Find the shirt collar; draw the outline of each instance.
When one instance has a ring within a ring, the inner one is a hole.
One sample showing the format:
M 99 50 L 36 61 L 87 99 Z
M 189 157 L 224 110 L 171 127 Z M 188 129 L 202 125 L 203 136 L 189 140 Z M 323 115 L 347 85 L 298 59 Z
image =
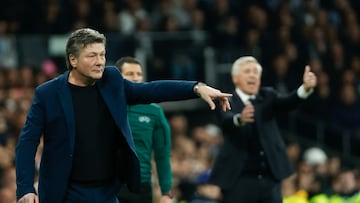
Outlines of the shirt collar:
M 245 103 L 250 99 L 254 99 L 257 97 L 254 95 L 249 95 L 245 93 L 241 90 L 238 88 L 235 89 L 235 90 L 238 96 L 239 96 L 243 103 Z

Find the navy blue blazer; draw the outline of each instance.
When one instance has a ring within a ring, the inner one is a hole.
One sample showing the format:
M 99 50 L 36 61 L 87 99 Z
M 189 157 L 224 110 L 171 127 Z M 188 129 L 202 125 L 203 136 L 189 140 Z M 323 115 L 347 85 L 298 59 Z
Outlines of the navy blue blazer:
M 253 103 L 255 110 L 255 125 L 259 134 L 260 143 L 265 152 L 271 171 L 276 181 L 280 181 L 293 173 L 293 167 L 288 157 L 286 147 L 281 135 L 276 121 L 276 117 L 279 112 L 284 112 L 289 111 L 297 107 L 303 100 L 299 98 L 296 91 L 286 95 L 280 96 L 271 88 L 265 87 L 260 89 L 255 101 Z M 232 110 L 222 113 L 222 126 L 224 137 L 224 142 L 217 158 L 209 180 L 210 183 L 220 186 L 223 190 L 231 189 L 241 175 L 248 156 L 248 149 L 253 146 L 248 146 L 248 138 L 251 137 L 250 125 L 235 126 L 233 119 L 234 115 L 241 113 L 245 105 L 234 90 L 233 95 L 229 100 Z
M 75 129 L 74 114 L 71 94 L 68 82 L 69 70 L 65 73 L 41 85 L 35 89 L 35 95 L 17 144 L 16 151 L 17 195 L 18 199 L 27 193 L 35 193 L 34 182 L 34 175 L 35 171 L 34 158 L 42 134 L 44 139 L 44 145 L 40 168 L 38 194 L 41 203 L 60 203 L 64 197 L 68 183 L 72 165 L 74 146 Z M 157 81 L 145 83 L 134 83 L 124 79 L 123 78 L 117 68 L 112 66 L 105 68 L 102 78 L 96 82 L 100 93 L 114 120 L 119 130 L 124 137 L 127 143 L 127 152 L 128 167 L 127 174 L 124 174 L 129 189 L 133 191 L 138 191 L 140 186 L 140 175 L 139 162 L 135 152 L 135 148 L 127 117 L 126 105 L 167 101 L 172 101 L 195 98 L 197 97 L 192 90 L 196 82 L 188 81 Z

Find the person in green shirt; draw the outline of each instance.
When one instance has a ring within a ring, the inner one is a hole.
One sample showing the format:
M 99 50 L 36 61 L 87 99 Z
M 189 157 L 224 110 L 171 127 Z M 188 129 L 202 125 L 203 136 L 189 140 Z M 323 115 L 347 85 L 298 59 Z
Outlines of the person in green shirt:
M 160 203 L 168 203 L 172 202 L 172 196 L 171 192 L 172 182 L 172 174 L 170 162 L 171 142 L 171 135 L 169 125 L 161 107 L 155 104 L 141 104 L 137 105 L 127 106 L 128 117 L 133 136 L 137 154 L 140 162 L 141 178 L 141 191 L 137 194 L 129 192 L 126 187 L 122 187 L 119 193 L 118 197 L 121 203 L 152 203 L 152 189 L 151 185 L 152 167 L 151 163 L 152 157 L 152 152 L 154 152 L 154 157 L 160 186 L 162 194 L 160 199 Z M 119 69 L 124 78 L 134 82 L 143 82 L 143 74 L 141 64 L 139 61 L 131 57 L 122 57 L 115 64 Z

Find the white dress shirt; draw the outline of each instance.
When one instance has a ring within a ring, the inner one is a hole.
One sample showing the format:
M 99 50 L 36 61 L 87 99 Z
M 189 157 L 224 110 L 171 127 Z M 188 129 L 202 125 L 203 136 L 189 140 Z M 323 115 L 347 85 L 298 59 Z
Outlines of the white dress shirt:
M 301 85 L 297 90 L 297 94 L 299 98 L 304 99 L 308 98 L 313 92 L 315 90 L 311 89 L 307 92 L 306 91 L 303 85 Z M 237 94 L 240 98 L 244 104 L 250 99 L 254 99 L 257 97 L 254 95 L 249 95 L 245 93 L 241 90 L 238 88 L 235 89 L 235 90 Z M 240 120 L 241 115 L 240 113 L 233 115 L 233 122 L 235 126 L 240 126 L 245 125 L 245 123 L 241 123 Z

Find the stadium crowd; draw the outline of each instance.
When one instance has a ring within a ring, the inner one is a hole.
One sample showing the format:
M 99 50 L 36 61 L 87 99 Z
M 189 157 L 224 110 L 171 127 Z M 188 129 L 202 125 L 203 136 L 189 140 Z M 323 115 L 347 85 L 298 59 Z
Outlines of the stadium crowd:
M 285 93 L 299 86 L 304 64 L 309 64 L 318 77 L 318 87 L 308 102 L 301 107 L 301 111 L 329 125 L 350 133 L 355 156 L 359 157 L 360 131 L 360 28 L 359 19 L 360 1 L 356 0 L 166 0 L 149 1 L 141 0 L 72 0 L 24 0 L 16 1 L 6 0 L 1 2 L 0 15 L 0 203 L 12 203 L 16 201 L 15 196 L 16 185 L 15 178 L 14 153 L 18 135 L 33 97 L 34 87 L 56 76 L 64 67 L 48 58 L 38 65 L 19 63 L 16 42 L 17 37 L 26 35 L 41 34 L 47 35 L 66 34 L 75 28 L 92 27 L 104 33 L 132 36 L 138 33 L 148 33 L 152 32 L 173 33 L 191 32 L 196 36 L 189 46 L 201 43 L 216 50 L 216 59 L 218 63 L 231 63 L 241 55 L 254 55 L 264 66 L 263 78 L 264 85 L 271 85 L 281 92 Z M 355 164 L 343 162 L 341 155 L 318 148 L 306 148 L 296 140 L 289 140 L 287 144 L 289 153 L 297 172 L 283 183 L 284 203 L 312 203 L 333 202 L 360 202 L 360 170 Z M 180 114 L 167 114 L 171 126 L 173 146 L 172 155 L 173 180 L 176 198 L 179 202 L 200 203 L 215 203 L 219 195 L 217 188 L 207 185 L 206 181 L 222 140 L 221 128 L 213 123 L 193 125 L 186 113 Z M 153 47 L 154 54 L 149 64 L 150 75 L 155 79 L 167 78 L 178 79 L 202 79 L 202 65 L 191 52 L 176 57 L 170 56 L 179 45 L 161 44 Z M 200 35 L 204 32 L 208 34 L 206 38 Z M 181 60 L 177 64 L 173 60 Z M 38 155 L 41 156 L 41 146 Z

